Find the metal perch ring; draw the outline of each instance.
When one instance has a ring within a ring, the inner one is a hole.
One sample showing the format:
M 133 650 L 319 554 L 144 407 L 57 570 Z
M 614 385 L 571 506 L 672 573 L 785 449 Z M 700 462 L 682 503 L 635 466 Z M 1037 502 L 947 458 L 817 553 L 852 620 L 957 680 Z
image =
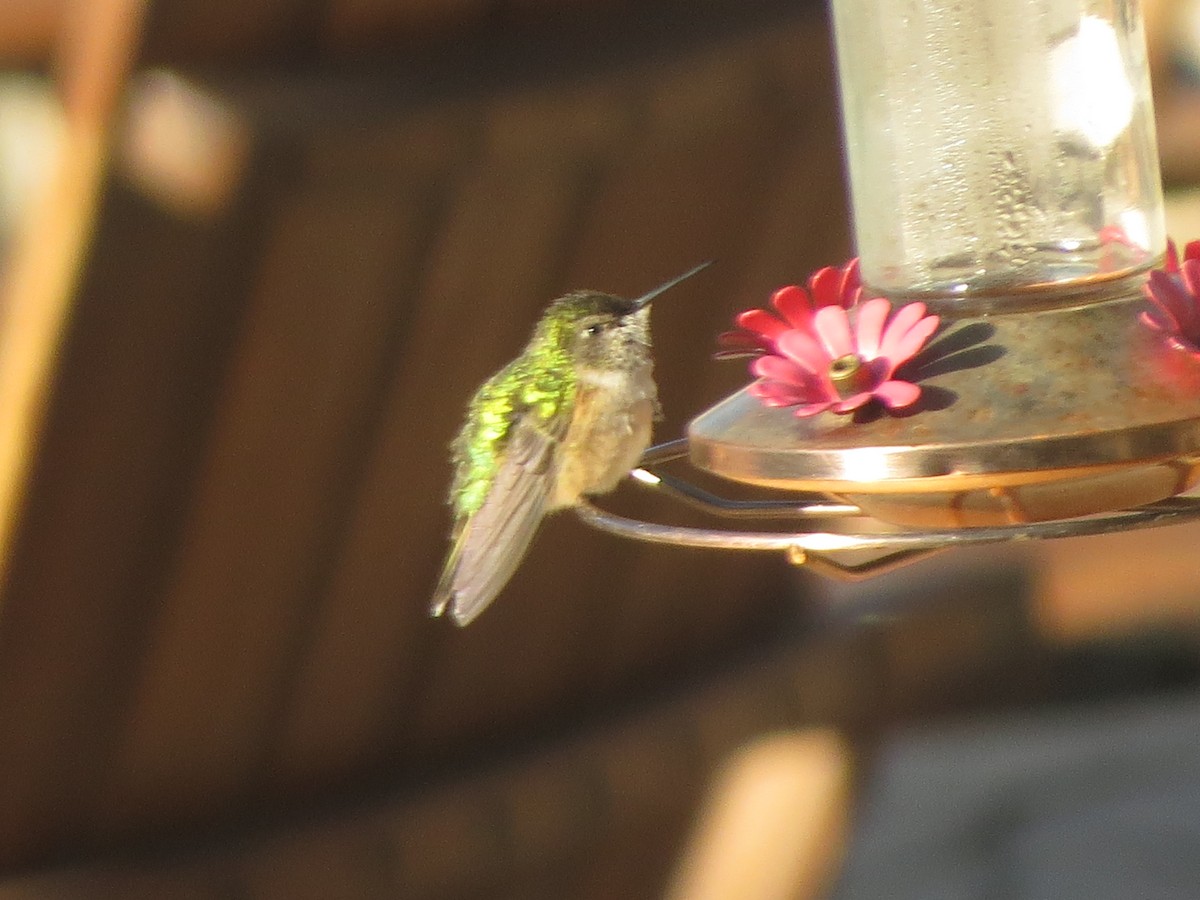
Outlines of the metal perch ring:
M 845 533 L 821 530 L 792 532 L 718 529 L 652 523 L 610 513 L 586 501 L 575 509 L 585 523 L 618 536 L 654 543 L 710 549 L 783 552 L 791 562 L 839 579 L 866 578 L 945 549 L 1000 543 L 1075 537 L 1184 523 L 1200 517 L 1200 497 L 1181 495 L 1135 508 L 1071 519 L 1001 526 L 927 530 L 899 529 Z M 805 501 L 772 500 L 760 501 L 732 500 L 715 495 L 685 481 L 653 470 L 662 464 L 687 456 L 687 439 L 679 439 L 650 448 L 630 476 L 639 484 L 718 517 L 761 520 L 800 519 L 820 520 L 855 519 L 868 523 L 874 522 L 853 505 L 827 500 Z M 883 555 L 864 563 L 850 564 L 836 559 L 837 554 L 883 551 Z

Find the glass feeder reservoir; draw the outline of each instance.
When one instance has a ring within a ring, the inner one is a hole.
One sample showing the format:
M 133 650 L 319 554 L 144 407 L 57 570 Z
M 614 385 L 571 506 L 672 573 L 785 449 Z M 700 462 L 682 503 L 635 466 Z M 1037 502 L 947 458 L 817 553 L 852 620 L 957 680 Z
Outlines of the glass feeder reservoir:
M 738 482 L 833 495 L 892 525 L 956 529 L 1060 520 L 1150 503 L 1188 490 L 1200 476 L 1200 359 L 1173 346 L 1139 320 L 1147 272 L 1163 263 L 1165 236 L 1145 43 L 1139 5 L 1124 0 L 833 0 L 833 9 L 855 234 L 866 291 L 898 306 L 921 300 L 943 323 L 907 375 L 923 388 L 912 408 L 798 417 L 788 408 L 767 408 L 746 389 L 700 415 L 688 428 L 692 464 Z
M 974 0 L 836 0 L 833 8 L 856 239 L 867 283 L 888 296 L 963 297 L 1083 288 L 1140 272 L 1164 250 L 1165 236 L 1145 40 L 1136 3 L 1107 0 L 1028 0 L 1012 4 Z

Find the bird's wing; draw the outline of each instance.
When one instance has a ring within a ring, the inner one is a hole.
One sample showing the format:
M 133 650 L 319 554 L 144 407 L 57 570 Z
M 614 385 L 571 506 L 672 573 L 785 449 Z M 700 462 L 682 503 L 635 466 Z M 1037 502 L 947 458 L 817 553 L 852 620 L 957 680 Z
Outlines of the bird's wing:
M 513 425 L 502 461 L 486 499 L 475 514 L 457 523 L 450 552 L 431 604 L 431 615 L 440 616 L 448 610 L 458 626 L 467 625 L 489 605 L 511 577 L 527 550 L 545 513 L 548 497 L 554 481 L 554 439 L 531 421 L 523 419 Z

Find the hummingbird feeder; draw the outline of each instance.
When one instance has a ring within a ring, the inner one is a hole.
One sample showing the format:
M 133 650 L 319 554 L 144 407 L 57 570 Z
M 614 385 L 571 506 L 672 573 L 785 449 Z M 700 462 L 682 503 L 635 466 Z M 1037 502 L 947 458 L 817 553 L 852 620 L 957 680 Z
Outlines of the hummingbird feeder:
M 1200 518 L 1200 499 L 1185 496 L 1200 477 L 1200 292 L 1200 244 L 1189 248 L 1183 265 L 1167 248 L 1144 31 L 1138 3 L 1103 0 L 832 0 L 848 174 L 863 296 L 789 317 L 795 298 L 775 296 L 776 324 L 748 311 L 738 321 L 757 349 L 756 382 L 693 419 L 686 438 L 650 449 L 634 477 L 720 516 L 805 523 L 801 531 L 691 528 L 630 520 L 585 503 L 578 513 L 596 527 L 641 540 L 708 547 L 786 552 L 791 560 L 842 577 L 868 575 L 920 555 L 955 546 L 1092 534 Z M 764 502 L 721 499 L 669 474 L 671 460 L 685 458 L 695 467 L 733 482 L 774 489 L 780 498 Z M 935 319 L 906 345 L 899 334 L 890 346 L 912 352 L 890 360 L 879 348 L 903 314 L 906 328 Z

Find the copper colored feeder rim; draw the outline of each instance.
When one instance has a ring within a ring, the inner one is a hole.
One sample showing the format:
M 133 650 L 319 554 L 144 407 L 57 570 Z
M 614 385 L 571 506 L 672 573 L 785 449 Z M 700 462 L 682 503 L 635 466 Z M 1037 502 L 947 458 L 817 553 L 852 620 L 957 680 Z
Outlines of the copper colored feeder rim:
M 1139 321 L 1138 312 L 1146 307 L 1137 278 L 1119 296 L 1082 305 L 951 319 L 901 375 L 922 384 L 922 397 L 913 408 L 898 415 L 878 410 L 847 416 L 827 412 L 808 419 L 797 418 L 790 409 L 765 407 L 743 389 L 695 418 L 688 427 L 690 460 L 699 468 L 733 480 L 791 490 L 855 493 L 912 492 L 918 479 L 924 489 L 941 490 L 926 478 L 951 483 L 963 478 L 997 488 L 1031 481 L 1047 470 L 1084 470 L 1089 467 L 1117 467 L 1193 457 L 1200 451 L 1200 360 L 1171 346 Z

